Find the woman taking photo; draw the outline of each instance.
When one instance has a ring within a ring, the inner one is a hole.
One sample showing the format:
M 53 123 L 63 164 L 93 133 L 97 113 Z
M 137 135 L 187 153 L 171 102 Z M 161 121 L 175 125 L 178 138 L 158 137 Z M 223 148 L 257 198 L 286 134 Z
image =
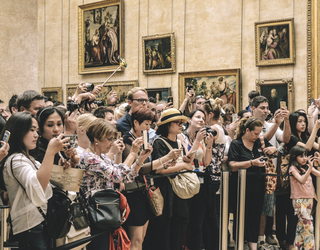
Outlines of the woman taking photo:
M 265 177 L 258 174 L 264 171 L 265 161 L 261 159 L 263 158 L 262 152 L 260 152 L 261 144 L 259 136 L 262 130 L 263 125 L 261 121 L 253 117 L 247 119 L 245 118 L 241 119 L 237 131 L 236 139 L 231 142 L 228 155 L 229 163 L 232 173 L 230 177 L 230 201 L 233 211 L 237 211 L 237 191 L 238 169 L 247 169 L 246 183 L 245 206 L 245 218 L 244 233 L 245 239 L 249 244 L 249 248 L 252 250 L 257 250 L 257 243 L 259 232 L 261 214 L 265 189 Z M 276 152 L 276 148 L 271 146 L 271 145 L 265 138 L 264 140 L 266 148 L 262 151 L 265 155 L 271 155 Z
M 152 153 L 152 148 L 150 145 L 148 150 L 143 150 L 137 158 L 137 156 L 144 140 L 141 138 L 136 139 L 132 144 L 131 150 L 123 164 L 116 164 L 106 156 L 115 140 L 117 131 L 110 123 L 101 118 L 98 118 L 91 122 L 87 129 L 87 135 L 90 141 L 89 147 L 85 150 L 81 156 L 79 166 L 80 169 L 85 169 L 85 174 L 81 184 L 80 191 L 87 201 L 91 195 L 91 191 L 94 191 L 102 189 L 114 189 L 114 183 L 122 183 L 132 182 L 138 174 L 137 174 L 146 158 Z M 100 237 L 90 243 L 87 247 L 88 250 L 92 249 L 96 250 L 103 249 L 108 249 L 109 243 L 109 237 Z M 91 234 L 94 235 L 102 232 L 94 228 L 91 228 Z
M 214 141 L 213 145 L 207 144 L 207 152 L 205 162 L 206 169 L 206 173 L 208 173 L 210 178 L 205 179 L 209 189 L 208 199 L 210 202 L 210 208 L 206 215 L 205 222 L 206 233 L 204 236 L 204 244 L 206 244 L 208 249 L 219 250 L 219 228 L 220 206 L 220 195 L 217 193 L 220 187 L 220 177 L 222 165 L 224 159 L 224 155 L 226 144 L 226 137 L 223 129 L 221 125 L 220 115 L 221 111 L 222 100 L 218 98 L 214 99 L 216 100 L 210 99 L 203 104 L 202 109 L 206 115 L 206 123 L 212 130 L 216 131 L 216 135 L 214 137 Z
M 7 190 L 11 205 L 11 209 L 10 213 L 12 222 L 12 231 L 13 235 L 11 241 L 19 241 L 19 249 L 38 250 L 45 250 L 49 249 L 49 238 L 43 227 L 44 218 L 38 210 L 39 206 L 46 214 L 47 208 L 47 201 L 52 197 L 52 189 L 49 183 L 55 155 L 60 151 L 64 151 L 64 147 L 69 146 L 68 138 L 62 139 L 62 133 L 48 142 L 47 149 L 41 164 L 29 155 L 29 151 L 36 148 L 38 136 L 38 124 L 35 118 L 29 112 L 18 112 L 9 118 L 1 135 L 2 139 L 5 130 L 11 131 L 10 142 L 10 148 L 8 156 L 4 159 L 2 167 L 4 183 Z
M 39 132 L 38 130 L 40 136 L 38 140 L 37 149 L 31 151 L 30 155 L 34 157 L 37 161 L 42 162 L 42 161 L 47 149 L 49 141 L 64 132 L 64 135 L 70 135 L 74 134 L 77 128 L 77 124 L 75 119 L 76 115 L 76 112 L 72 113 L 69 117 L 69 113 L 67 111 L 65 118 L 59 109 L 55 107 L 49 106 L 47 107 L 41 108 L 37 114 L 37 118 L 39 125 Z M 54 160 L 54 164 L 58 165 L 64 165 L 66 168 L 71 167 L 75 167 L 79 161 L 79 157 L 78 156 L 75 148 L 72 148 L 64 152 L 63 156 L 72 160 L 66 161 L 65 159 L 61 159 L 59 152 L 55 155 Z M 69 141 L 70 145 L 74 145 L 74 141 Z M 64 124 L 65 125 L 65 132 L 64 129 Z
M 148 226 L 149 220 L 153 215 L 145 193 L 145 189 L 143 187 L 144 183 L 143 176 L 138 176 L 134 182 L 126 184 L 126 190 L 125 195 L 129 204 L 131 211 L 127 220 L 126 225 L 128 229 L 128 235 L 131 241 L 131 250 L 138 250 L 142 249 L 142 245 Z M 125 144 L 125 149 L 123 153 L 123 160 L 127 157 L 131 150 L 133 141 L 137 138 L 141 138 L 143 129 L 149 131 L 154 115 L 150 109 L 141 105 L 132 110 L 131 121 L 132 127 L 130 131 L 126 132 L 123 137 L 123 140 Z M 139 173 L 142 174 L 146 174 L 158 168 L 164 168 L 161 165 L 159 160 L 155 160 L 151 162 L 149 158 L 147 158 L 142 166 Z M 162 163 L 166 163 L 170 160 L 178 158 L 178 157 L 181 152 L 179 149 L 175 149 L 160 159 Z
M 187 122 L 187 129 L 182 135 L 178 135 L 178 138 L 181 139 L 185 151 L 189 153 L 196 152 L 194 160 L 192 162 L 193 170 L 204 173 L 205 169 L 205 166 L 207 166 L 211 159 L 211 155 L 212 145 L 214 137 L 212 133 L 208 133 L 204 126 L 206 118 L 205 112 L 201 110 L 195 110 L 190 113 L 189 118 Z M 199 193 L 194 196 L 190 200 L 190 209 L 189 226 L 192 237 L 190 238 L 189 249 L 194 250 L 201 250 L 202 236 L 202 232 L 204 220 L 208 205 L 207 202 L 207 195 L 208 195 L 206 191 L 207 183 L 204 176 L 198 176 L 200 184 L 200 189 Z M 204 138 L 206 138 L 206 143 L 204 142 Z
M 162 194 L 164 199 L 164 206 L 162 215 L 152 219 L 150 222 L 147 234 L 148 242 L 152 243 L 152 249 L 171 250 L 180 249 L 181 245 L 181 241 L 188 221 L 189 215 L 187 200 L 179 198 L 174 192 L 167 176 L 154 179 L 155 186 L 160 188 Z M 162 112 L 161 120 L 158 124 L 158 128 L 156 132 L 161 138 L 155 139 L 153 146 L 152 161 L 158 160 L 161 164 L 161 165 L 166 163 L 162 162 L 162 157 L 167 155 L 170 151 L 170 148 L 166 145 L 169 144 L 174 149 L 179 149 L 181 146 L 176 136 L 182 132 L 182 126 L 188 119 L 187 117 L 183 116 L 179 110 L 171 108 Z M 157 171 L 158 173 L 163 174 L 174 173 L 183 170 L 192 170 L 193 168 L 190 162 L 193 162 L 194 155 L 189 156 L 189 164 L 183 161 L 178 163 L 174 166 L 169 168 L 165 166 Z

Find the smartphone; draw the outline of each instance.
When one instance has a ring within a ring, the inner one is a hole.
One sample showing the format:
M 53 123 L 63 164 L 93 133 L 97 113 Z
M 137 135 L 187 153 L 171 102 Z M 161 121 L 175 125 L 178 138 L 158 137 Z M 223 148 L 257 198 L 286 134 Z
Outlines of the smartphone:
M 69 145 L 65 147 L 65 150 L 72 148 L 77 148 L 78 146 L 78 142 L 77 138 L 78 139 L 76 134 L 72 134 L 74 135 L 64 135 L 63 138 L 69 138 L 69 140 L 67 141 L 69 144 Z
M 11 134 L 8 130 L 6 130 L 3 137 L 2 142 L 3 140 L 6 144 L 8 142 Z
M 121 132 L 117 132 L 116 140 L 117 138 L 117 140 L 121 138 Z
M 143 142 L 144 140 L 143 148 L 144 150 L 148 150 L 148 144 L 149 146 L 148 139 L 148 131 L 146 130 L 142 130 L 143 132 Z
M 284 101 L 280 101 L 280 108 L 286 108 L 286 102 Z
M 314 103 L 314 99 L 309 99 L 310 106 L 312 103 Z
M 233 113 L 232 116 L 232 122 L 235 122 L 237 120 L 238 116 L 236 113 Z
M 192 88 L 193 90 L 193 86 L 187 86 L 187 90 L 190 91 Z
M 268 159 L 268 157 L 264 157 L 259 160 L 261 161 L 267 161 Z
M 173 96 L 168 96 L 168 103 L 170 103 L 170 101 L 173 105 Z

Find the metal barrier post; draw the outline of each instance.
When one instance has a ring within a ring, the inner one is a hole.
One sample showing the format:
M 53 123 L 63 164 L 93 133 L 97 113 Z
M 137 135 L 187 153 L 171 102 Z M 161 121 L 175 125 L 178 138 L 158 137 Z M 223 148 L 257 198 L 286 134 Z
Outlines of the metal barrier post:
M 246 182 L 246 169 L 239 169 L 238 172 L 238 189 L 237 208 L 237 212 L 238 210 L 237 217 L 237 225 L 236 230 L 237 228 L 236 243 L 236 249 L 234 250 L 243 250 L 244 246 L 244 233 L 245 213 L 245 202 Z
M 6 242 L 8 238 L 7 221 L 8 215 L 9 217 L 9 212 L 10 206 L 6 205 L 1 205 L 0 208 L 0 215 L 1 227 L 0 244 L 0 250 L 3 250 L 4 248 L 4 242 Z
M 319 205 L 315 212 L 316 214 L 316 221 L 315 219 L 314 224 L 315 232 L 314 230 L 315 242 L 315 249 L 319 249 L 320 245 L 320 210 Z M 316 180 L 317 189 L 316 192 L 318 201 L 320 201 L 320 180 L 318 177 Z
M 222 172 L 220 190 L 220 239 L 220 245 L 219 243 L 220 249 L 228 249 L 228 212 L 229 214 L 228 206 L 229 186 L 229 172 L 228 167 L 226 162 L 222 166 Z

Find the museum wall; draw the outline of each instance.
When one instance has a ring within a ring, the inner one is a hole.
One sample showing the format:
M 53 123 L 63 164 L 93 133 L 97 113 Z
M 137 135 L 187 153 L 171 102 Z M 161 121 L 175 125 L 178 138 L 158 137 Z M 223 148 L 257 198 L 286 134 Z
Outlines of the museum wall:
M 266 79 L 293 78 L 296 108 L 306 108 L 307 102 L 307 1 L 283 0 L 169 0 L 124 0 L 125 6 L 125 56 L 128 66 L 124 72 L 117 73 L 113 76 L 112 81 L 138 80 L 140 86 L 147 88 L 162 87 L 171 87 L 175 100 L 175 105 L 178 105 L 178 72 L 185 72 L 240 68 L 240 77 L 242 84 L 243 99 L 242 106 L 247 106 L 247 93 L 255 87 L 255 79 Z M 84 75 L 78 75 L 78 5 L 96 2 L 96 0 L 38 0 L 38 73 L 33 69 L 34 75 L 38 75 L 38 86 L 45 87 L 62 87 L 65 101 L 66 84 L 74 84 L 82 81 L 91 82 L 103 82 L 110 74 L 110 72 Z M 285 18 L 294 18 L 294 22 L 296 53 L 296 61 L 294 65 L 263 67 L 255 67 L 255 43 L 254 22 L 280 19 Z M 176 72 L 172 74 L 156 75 L 144 75 L 142 69 L 142 36 L 168 33 L 175 32 L 176 50 Z M 33 31 L 29 36 L 36 38 Z M 26 60 L 22 55 L 16 57 Z M 37 53 L 29 51 L 32 56 Z
M 12 0 L 8 1 L 0 1 L 0 31 L 0 67 L 1 71 L 0 84 L 0 98 L 7 104 L 12 94 L 19 94 L 24 89 L 40 89 L 38 82 L 38 29 L 37 25 L 38 15 L 38 0 L 18 1 L 20 0 Z

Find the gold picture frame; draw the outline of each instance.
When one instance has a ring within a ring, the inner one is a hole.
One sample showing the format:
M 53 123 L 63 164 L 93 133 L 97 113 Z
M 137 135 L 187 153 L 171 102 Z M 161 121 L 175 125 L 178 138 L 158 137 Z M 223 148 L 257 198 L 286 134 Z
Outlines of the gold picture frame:
M 223 70 L 219 70 L 196 72 L 189 72 L 179 73 L 179 106 L 181 105 L 184 99 L 187 86 L 193 86 L 195 91 L 195 95 L 202 95 L 207 98 L 221 98 L 225 103 L 229 103 L 235 106 L 237 113 L 241 108 L 241 88 L 240 73 L 240 69 L 225 69 Z M 222 85 L 225 84 L 225 90 L 221 91 L 217 91 L 220 85 Z M 210 84 L 210 86 L 207 85 Z
M 113 72 L 119 65 L 118 55 L 124 59 L 124 5 L 123 0 L 107 0 L 78 6 L 78 28 L 79 26 L 78 41 L 79 52 L 78 59 L 78 70 L 79 74 L 88 74 L 106 72 Z M 122 66 L 119 70 L 120 71 L 124 70 Z
M 288 78 L 284 79 L 270 79 L 268 80 L 256 79 L 256 90 L 263 96 L 267 97 L 269 101 L 269 108 L 272 113 L 276 110 L 280 108 L 280 101 L 286 101 L 288 110 L 291 112 L 295 111 L 294 110 L 294 97 L 293 78 Z M 274 90 L 275 88 L 275 92 L 273 91 L 271 91 Z M 272 97 L 270 96 L 273 95 Z
M 104 100 L 107 105 L 107 96 L 110 91 L 114 90 L 117 92 L 118 96 L 118 100 L 116 104 L 119 104 L 127 101 L 127 95 L 128 91 L 132 89 L 134 87 L 139 87 L 138 80 L 133 80 L 135 81 L 121 81 L 109 82 L 104 86 L 102 91 L 96 96 L 96 100 L 100 101 Z M 66 97 L 66 101 L 68 101 L 68 97 L 74 96 L 73 95 L 78 85 L 79 84 L 67 84 L 66 87 L 66 93 L 67 91 Z M 103 82 L 99 82 L 95 83 L 92 84 L 96 85 L 103 84 L 101 83 Z
M 256 66 L 265 66 L 286 65 L 295 64 L 295 55 L 294 32 L 294 19 L 292 18 L 290 19 L 284 19 L 271 21 L 257 22 L 255 24 L 255 48 Z
M 44 87 L 42 88 L 41 89 L 42 95 L 47 97 L 51 99 L 53 102 L 58 101 L 62 102 L 62 87 Z
M 176 69 L 175 42 L 174 33 L 169 33 L 165 34 L 146 36 L 142 37 L 143 73 L 147 75 L 158 74 L 162 74 L 175 73 Z

